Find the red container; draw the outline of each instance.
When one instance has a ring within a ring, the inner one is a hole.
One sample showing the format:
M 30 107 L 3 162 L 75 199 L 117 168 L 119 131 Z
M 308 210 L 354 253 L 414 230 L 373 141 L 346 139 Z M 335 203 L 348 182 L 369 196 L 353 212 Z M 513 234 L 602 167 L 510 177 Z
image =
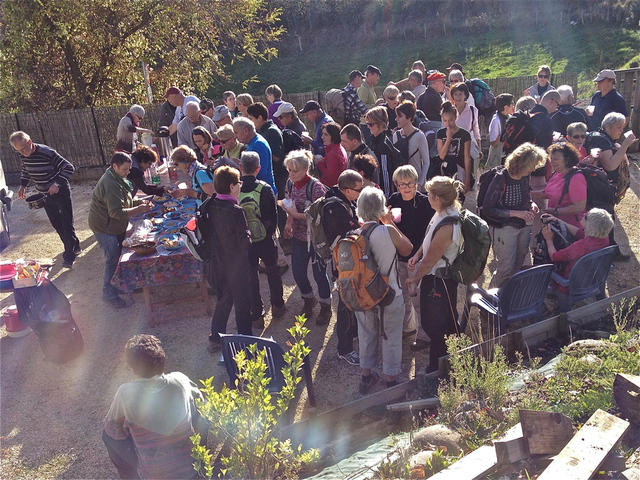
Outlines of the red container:
M 16 338 L 25 336 L 32 332 L 32 329 L 20 322 L 17 308 L 14 304 L 3 309 L 0 315 L 5 324 L 8 336 Z
M 12 280 L 16 273 L 16 268 L 14 262 L 2 262 L 0 265 L 0 292 L 12 292 L 13 288 Z

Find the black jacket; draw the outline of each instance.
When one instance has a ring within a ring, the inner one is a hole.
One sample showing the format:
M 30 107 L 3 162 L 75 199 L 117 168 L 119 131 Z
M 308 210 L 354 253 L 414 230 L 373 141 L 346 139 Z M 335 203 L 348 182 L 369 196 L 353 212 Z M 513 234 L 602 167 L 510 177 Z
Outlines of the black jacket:
M 353 159 L 356 155 L 360 154 L 364 155 L 368 154 L 371 155 L 378 161 L 376 155 L 367 144 L 361 143 L 354 151 L 349 152 L 348 159 L 348 168 L 353 170 Z
M 266 182 L 262 182 L 263 186 L 260 196 L 260 218 L 267 232 L 267 238 L 271 238 L 273 235 L 277 226 L 277 215 L 276 198 L 270 185 L 266 184 Z M 256 177 L 252 176 L 241 176 L 242 183 L 241 192 L 245 193 L 253 191 L 258 185 Z
M 439 121 L 441 117 L 442 97 L 436 90 L 429 86 L 424 93 L 423 92 L 417 100 L 417 109 L 422 110 L 428 119 L 434 121 Z
M 132 196 L 135 196 L 138 190 L 140 190 L 148 195 L 156 195 L 161 196 L 164 192 L 164 188 L 153 185 L 146 184 L 144 177 L 144 172 L 136 165 L 132 165 L 132 166 L 128 175 L 127 178 L 133 185 Z
M 371 147 L 378 161 L 378 167 L 375 172 L 374 181 L 384 190 L 385 196 L 389 196 L 396 190 L 392 180 L 393 173 L 402 163 L 399 150 L 394 146 L 392 140 L 387 135 L 385 131 L 376 137 L 372 136 L 370 141 L 371 143 Z M 383 181 L 381 167 L 382 169 L 382 155 L 386 155 L 387 168 L 389 183 L 389 191 L 385 190 Z
M 486 220 L 489 225 L 499 228 L 506 226 L 511 226 L 517 228 L 521 228 L 525 226 L 525 221 L 519 218 L 509 216 L 509 210 L 519 210 L 528 211 L 531 207 L 531 202 L 529 181 L 530 177 L 526 176 L 519 180 L 512 180 L 506 169 L 503 169 L 496 174 L 487 188 L 483 203 L 479 208 L 482 218 Z M 504 200 L 507 182 L 512 183 L 520 183 L 522 195 L 520 205 L 507 208 L 504 204 Z

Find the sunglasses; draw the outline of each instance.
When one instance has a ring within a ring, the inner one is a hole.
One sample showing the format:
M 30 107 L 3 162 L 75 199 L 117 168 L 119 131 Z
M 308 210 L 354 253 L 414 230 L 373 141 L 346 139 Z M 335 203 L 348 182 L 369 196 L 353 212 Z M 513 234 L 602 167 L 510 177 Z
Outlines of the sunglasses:
M 350 190 L 360 193 L 363 189 L 364 187 L 359 188 L 361 189 L 351 188 L 349 187 Z
M 416 186 L 416 183 L 414 182 L 403 183 L 405 182 L 401 183 L 399 183 L 396 185 L 400 188 L 412 188 Z
M 581 135 L 577 134 L 579 135 L 573 135 L 570 137 L 577 140 L 578 139 L 586 139 L 586 135 Z
M 538 78 L 547 78 L 548 80 L 549 76 L 550 75 L 543 74 L 538 74 Z

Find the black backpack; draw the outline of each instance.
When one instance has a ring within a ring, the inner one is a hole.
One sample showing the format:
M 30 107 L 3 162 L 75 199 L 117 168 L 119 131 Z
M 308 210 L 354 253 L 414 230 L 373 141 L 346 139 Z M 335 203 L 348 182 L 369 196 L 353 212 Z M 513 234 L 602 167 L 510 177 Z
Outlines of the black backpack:
M 613 214 L 613 208 L 616 201 L 616 188 L 610 181 L 605 171 L 601 168 L 597 166 L 584 164 L 575 167 L 569 172 L 565 176 L 563 188 L 558 204 L 561 204 L 564 197 L 568 192 L 571 178 L 578 173 L 584 175 L 587 185 L 587 198 L 586 209 L 587 211 L 593 208 L 601 208 Z
M 503 132 L 503 149 L 505 156 L 514 151 L 517 147 L 526 142 L 530 142 L 534 143 L 537 133 L 531 124 L 531 119 L 540 113 L 531 114 L 526 111 L 522 111 L 518 110 L 508 118 L 505 124 Z
M 574 241 L 573 235 L 568 230 L 565 223 L 557 220 L 554 220 L 548 223 L 553 234 L 553 242 L 556 252 L 567 247 Z M 539 265 L 553 263 L 548 251 L 546 241 L 541 231 L 535 236 L 536 243 L 532 253 L 534 266 Z M 564 265 L 556 262 L 555 267 L 557 271 L 561 270 Z
M 409 140 L 417 133 L 422 131 L 416 128 L 412 133 L 405 137 L 398 131 L 396 135 L 396 141 L 393 145 L 399 152 L 399 157 L 403 165 L 409 164 L 410 159 L 417 153 L 417 150 L 410 155 L 409 152 Z
M 479 178 L 479 188 L 477 196 L 477 211 L 480 217 L 487 220 L 483 215 L 482 210 L 482 206 L 489 186 L 493 180 L 496 175 L 504 170 L 504 166 L 500 165 L 492 168 L 482 174 Z
M 186 225 L 180 229 L 181 238 L 189 250 L 196 259 L 203 262 L 207 262 L 213 249 L 212 247 L 213 241 L 213 223 L 207 207 L 214 197 L 207 197 L 197 210 L 194 217 L 188 221 Z

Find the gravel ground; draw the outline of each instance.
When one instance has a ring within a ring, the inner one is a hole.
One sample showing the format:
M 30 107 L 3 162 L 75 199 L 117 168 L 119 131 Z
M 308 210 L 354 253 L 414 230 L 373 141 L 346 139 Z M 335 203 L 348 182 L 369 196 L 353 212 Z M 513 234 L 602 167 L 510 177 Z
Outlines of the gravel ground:
M 2 258 L 52 258 L 56 260 L 51 277 L 56 286 L 69 297 L 74 317 L 85 339 L 85 352 L 73 361 L 61 366 L 45 362 L 34 335 L 16 339 L 7 336 L 4 327 L 0 328 L 1 422 L 1 466 L 3 478 L 112 478 L 116 475 L 100 439 L 103 417 L 118 386 L 133 378 L 123 360 L 122 351 L 127 339 L 138 333 L 152 333 L 161 339 L 167 354 L 167 371 L 180 370 L 195 380 L 214 376 L 218 384 L 227 379 L 224 369 L 206 350 L 210 317 L 190 314 L 188 303 L 164 310 L 167 317 L 159 326 L 150 327 L 145 323 L 142 294 L 133 294 L 134 305 L 124 310 L 115 310 L 101 300 L 103 256 L 86 224 L 92 184 L 77 184 L 72 186 L 77 230 L 83 249 L 72 270 L 61 270 L 61 245 L 43 210 L 28 210 L 24 202 L 18 200 L 9 215 L 12 229 L 12 243 L 2 254 Z M 358 370 L 336 358 L 335 314 L 327 327 L 318 327 L 310 321 L 311 334 L 308 339 L 313 351 L 315 387 L 320 412 L 357 398 Z M 640 225 L 637 218 L 640 207 L 640 172 L 637 162 L 632 162 L 632 187 L 617 211 L 621 224 L 616 225 L 616 236 L 626 253 L 633 253 L 630 261 L 616 264 L 609 281 L 609 292 L 614 293 L 625 290 L 640 283 Z M 284 342 L 288 335 L 286 331 L 302 304 L 289 269 L 283 277 L 288 315 L 273 324 L 268 314 L 263 334 Z M 416 356 L 405 347 L 401 381 L 413 376 L 416 363 L 419 368 L 425 365 L 424 352 Z M 186 285 L 176 288 L 156 289 L 155 296 L 195 294 L 195 286 Z M 312 413 L 306 405 L 306 392 L 299 395 L 296 416 L 302 418 Z M 0 307 L 14 303 L 12 295 L 1 294 Z M 265 276 L 261 276 L 263 298 L 268 299 Z M 235 329 L 232 317 L 228 325 Z

